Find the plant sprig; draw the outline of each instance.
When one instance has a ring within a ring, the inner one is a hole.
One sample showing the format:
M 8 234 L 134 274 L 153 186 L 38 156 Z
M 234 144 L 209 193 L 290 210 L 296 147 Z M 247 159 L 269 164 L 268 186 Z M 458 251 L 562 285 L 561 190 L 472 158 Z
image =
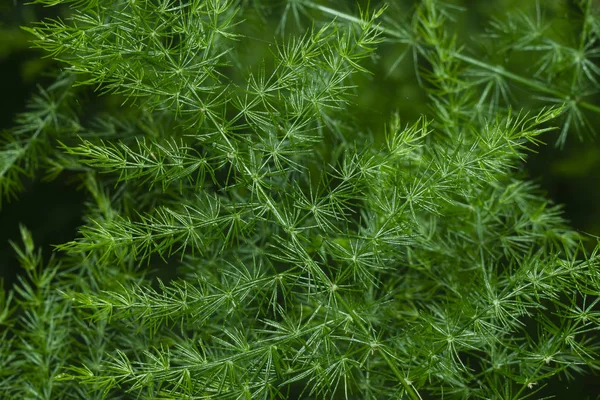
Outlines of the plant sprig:
M 281 3 L 235 0 L 37 0 L 38 4 L 71 6 L 70 14 L 24 28 L 35 37 L 33 43 L 65 67 L 57 82 L 33 100 L 34 107 L 21 115 L 0 148 L 0 197 L 12 197 L 21 188 L 22 178 L 44 170 L 51 178 L 71 170 L 88 194 L 87 208 L 76 239 L 56 245 L 52 258 L 45 260 L 23 227 L 23 246 L 13 245 L 24 272 L 13 291 L 0 293 L 2 375 L 0 398 L 134 398 L 147 399 L 388 398 L 523 399 L 544 391 L 544 385 L 598 370 L 598 248 L 586 254 L 582 236 L 570 228 L 562 213 L 521 170 L 528 152 L 558 128 L 560 145 L 575 128 L 586 130 L 586 114 L 600 111 L 592 95 L 598 89 L 595 45 L 600 27 L 592 1 L 577 1 L 577 41 L 562 41 L 544 21 L 542 3 L 534 2 L 535 15 L 494 21 L 481 40 L 493 40 L 504 61 L 484 52 L 453 29 L 462 9 L 436 0 L 424 0 L 407 9 L 402 2 L 376 8 L 369 3 L 354 10 L 328 1 L 287 0 Z M 371 93 L 362 80 L 382 58 L 382 46 L 398 46 L 400 58 L 391 62 L 391 70 L 405 67 L 401 58 L 412 53 L 415 68 L 409 72 L 427 99 L 419 120 L 402 121 L 402 109 L 377 123 L 353 118 L 356 104 Z M 519 67 L 517 55 L 542 52 L 534 70 Z M 518 102 L 515 86 L 534 91 L 535 101 Z M 95 106 L 83 100 L 86 86 L 101 94 Z

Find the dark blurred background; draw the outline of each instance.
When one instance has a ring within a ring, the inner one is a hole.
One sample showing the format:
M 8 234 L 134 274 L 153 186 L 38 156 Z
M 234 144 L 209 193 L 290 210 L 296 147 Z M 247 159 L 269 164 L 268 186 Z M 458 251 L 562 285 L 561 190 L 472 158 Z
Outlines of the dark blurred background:
M 8 201 L 3 200 L 0 210 L 0 275 L 6 288 L 11 286 L 19 272 L 19 266 L 9 240 L 21 246 L 20 239 L 19 224 L 23 224 L 32 231 L 34 239 L 47 258 L 51 254 L 52 245 L 71 240 L 75 237 L 77 227 L 80 223 L 83 207 L 84 195 L 72 183 L 72 179 L 66 174 L 62 174 L 55 181 L 47 182 L 39 178 L 25 179 L 23 192 L 15 199 Z M 56 67 L 54 62 L 39 51 L 31 49 L 28 42 L 32 37 L 19 27 L 47 17 L 56 17 L 58 13 L 62 13 L 65 9 L 28 5 L 24 5 L 25 1 L 0 0 L 0 77 L 0 131 L 11 127 L 16 114 L 25 110 L 27 100 L 37 91 L 37 85 L 45 86 L 53 80 L 47 74 Z

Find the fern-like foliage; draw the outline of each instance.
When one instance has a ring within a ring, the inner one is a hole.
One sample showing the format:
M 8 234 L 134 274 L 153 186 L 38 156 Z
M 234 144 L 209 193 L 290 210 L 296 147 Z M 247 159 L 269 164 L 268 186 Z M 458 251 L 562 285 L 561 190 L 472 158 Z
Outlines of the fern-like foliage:
M 600 284 L 598 249 L 585 251 L 582 236 L 569 227 L 561 212 L 521 170 L 529 149 L 558 127 L 560 145 L 573 133 L 589 132 L 588 117 L 597 113 L 599 9 L 592 0 L 578 0 L 562 22 L 544 16 L 567 8 L 560 2 L 529 2 L 533 11 L 490 21 L 489 30 L 475 40 L 462 37 L 455 23 L 464 11 L 438 0 L 382 5 L 325 1 L 287 0 L 277 3 L 259 0 L 37 0 L 42 5 L 69 5 L 70 14 L 23 28 L 34 36 L 33 44 L 60 62 L 63 71 L 49 88 L 42 88 L 0 146 L 0 197 L 16 197 L 26 176 L 57 176 L 71 170 L 89 195 L 86 214 L 75 240 L 58 245 L 52 259 L 43 261 L 28 230 L 22 226 L 23 245 L 13 245 L 24 271 L 15 289 L 0 292 L 0 397 L 36 399 L 274 399 L 278 398 L 385 399 L 521 399 L 534 397 L 548 384 L 597 372 Z M 417 82 L 426 101 L 419 120 L 402 122 L 402 110 L 385 117 L 386 123 L 370 124 L 355 117 L 356 106 L 368 93 L 369 68 L 386 58 L 377 48 L 395 48 L 388 72 L 391 76 L 412 57 L 411 81 Z M 88 86 L 104 96 L 105 102 L 86 102 Z M 534 67 L 522 69 L 518 59 L 537 54 Z M 565 25 L 570 36 L 554 32 Z

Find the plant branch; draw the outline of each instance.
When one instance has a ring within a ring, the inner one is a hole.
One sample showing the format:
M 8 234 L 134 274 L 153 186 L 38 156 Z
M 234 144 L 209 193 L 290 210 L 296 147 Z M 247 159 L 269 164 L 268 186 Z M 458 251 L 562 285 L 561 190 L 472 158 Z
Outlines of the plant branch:
M 487 63 L 462 54 L 459 52 L 452 52 L 453 56 L 471 65 L 493 72 L 537 90 L 543 93 L 554 96 L 566 102 L 571 101 L 571 95 L 567 94 L 537 80 L 524 77 L 506 70 L 503 66 L 493 65 Z M 346 13 L 308 1 L 302 1 L 303 5 L 343 19 L 353 23 L 361 23 L 360 19 Z M 402 34 L 392 29 L 387 28 L 377 24 L 373 29 L 395 38 L 405 38 Z M 600 114 L 600 107 L 585 101 L 576 101 L 581 107 Z

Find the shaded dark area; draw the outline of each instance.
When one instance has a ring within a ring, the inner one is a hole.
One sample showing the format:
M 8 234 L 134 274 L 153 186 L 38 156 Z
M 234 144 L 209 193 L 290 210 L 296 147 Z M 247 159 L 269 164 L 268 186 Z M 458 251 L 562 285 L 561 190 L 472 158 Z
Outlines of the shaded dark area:
M 536 394 L 536 398 L 572 399 L 591 400 L 596 400 L 600 398 L 600 376 L 588 375 L 579 378 L 575 381 L 570 382 L 565 380 L 552 379 Z
M 554 202 L 564 205 L 565 217 L 570 221 L 573 228 L 584 234 L 600 236 L 600 175 L 598 171 L 600 167 L 600 149 L 596 140 L 586 139 L 582 142 L 575 140 L 570 140 L 562 150 L 551 145 L 554 137 L 550 136 L 546 140 L 549 144 L 536 149 L 537 153 L 533 153 L 528 160 L 527 169 Z
M 10 287 L 20 272 L 19 266 L 13 250 L 9 243 L 9 239 L 21 247 L 19 225 L 23 224 L 32 232 L 37 248 L 41 249 L 46 260 L 53 250 L 52 246 L 74 239 L 77 228 L 81 222 L 81 217 L 83 210 L 84 193 L 80 191 L 63 175 L 60 179 L 52 182 L 32 181 L 28 182 L 24 191 L 20 194 L 19 199 L 8 204 L 4 204 L 0 216 L 0 276 L 4 277 L 6 287 Z
M 24 189 L 16 198 L 9 201 L 3 200 L 0 212 L 0 278 L 4 279 L 4 288 L 10 288 L 21 271 L 17 259 L 9 241 L 21 245 L 19 225 L 22 224 L 31 231 L 37 248 L 41 249 L 45 259 L 49 258 L 53 250 L 52 246 L 74 239 L 83 210 L 84 193 L 77 190 L 76 183 L 69 174 L 62 174 L 55 181 L 45 182 L 38 179 L 30 179 L 23 182 Z M 50 59 L 40 59 L 43 55 L 40 51 L 29 48 L 28 40 L 30 36 L 18 27 L 42 18 L 55 16 L 61 9 L 30 5 L 26 6 L 21 2 L 11 0 L 0 6 L 0 72 L 4 78 L 0 80 L 0 92 L 4 96 L 0 110 L 0 132 L 13 126 L 14 119 L 17 114 L 24 111 L 29 98 L 37 91 L 37 85 L 45 86 L 54 79 L 47 74 L 53 63 Z
M 20 51 L 22 52 L 11 54 L 5 58 L 0 58 L 0 70 L 3 77 L 7 77 L 10 79 L 4 79 L 0 80 L 0 92 L 6 94 L 10 94 L 10 101 L 5 97 L 2 102 L 2 107 L 0 107 L 0 129 L 5 129 L 11 126 L 15 115 L 19 112 L 24 111 L 26 102 L 30 94 L 35 88 L 35 84 L 24 82 L 21 75 L 21 69 L 24 62 L 39 57 L 38 52 L 34 52 Z

